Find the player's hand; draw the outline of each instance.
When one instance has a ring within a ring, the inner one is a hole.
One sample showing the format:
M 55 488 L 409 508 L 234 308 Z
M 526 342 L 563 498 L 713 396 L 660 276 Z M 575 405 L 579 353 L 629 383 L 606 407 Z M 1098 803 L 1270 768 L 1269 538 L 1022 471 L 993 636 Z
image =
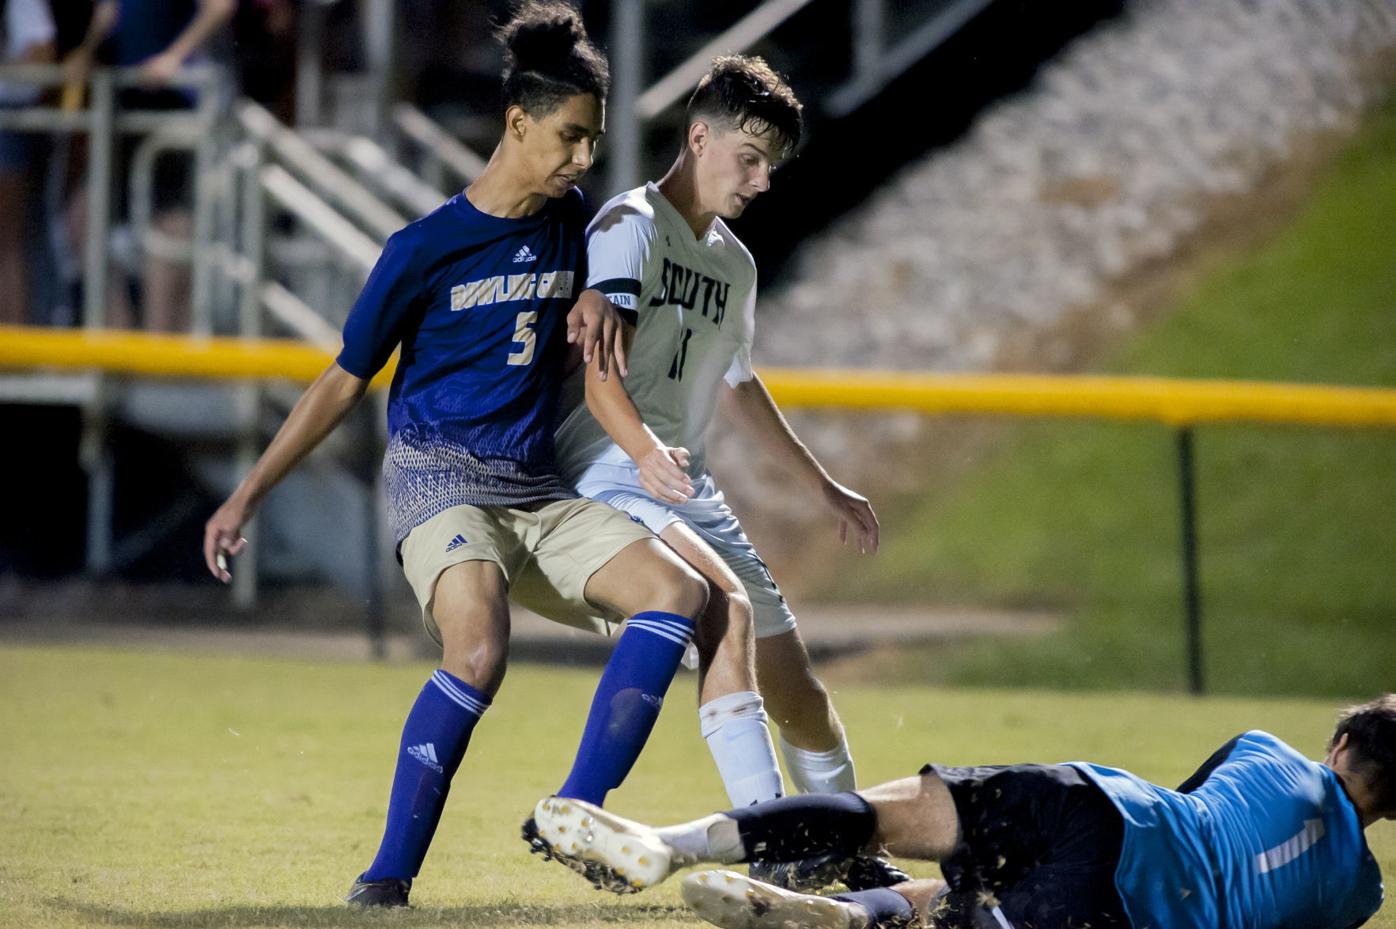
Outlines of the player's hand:
M 667 503 L 684 504 L 695 492 L 692 482 L 686 471 L 691 459 L 688 449 L 659 446 L 636 461 L 641 485 L 650 496 Z
M 566 319 L 568 343 L 575 343 L 581 346 L 584 364 L 591 364 L 593 355 L 597 355 L 599 378 L 605 381 L 613 364 L 623 378 L 628 374 L 625 354 L 623 324 L 613 305 L 600 291 L 590 289 L 582 292 Z
M 178 74 L 183 64 L 181 56 L 168 52 L 162 52 L 147 59 L 138 65 L 138 81 L 147 88 L 157 88 L 169 85 Z
M 242 536 L 241 527 L 249 516 L 241 504 L 230 498 L 213 515 L 206 523 L 203 550 L 207 567 L 215 578 L 225 584 L 231 582 L 231 575 L 228 569 L 228 559 L 241 553 L 247 544 L 247 539 Z
M 861 495 L 831 480 L 822 488 L 825 502 L 839 519 L 839 535 L 841 543 L 847 544 L 850 528 L 856 536 L 860 553 L 875 554 L 879 545 L 879 522 L 869 501 Z

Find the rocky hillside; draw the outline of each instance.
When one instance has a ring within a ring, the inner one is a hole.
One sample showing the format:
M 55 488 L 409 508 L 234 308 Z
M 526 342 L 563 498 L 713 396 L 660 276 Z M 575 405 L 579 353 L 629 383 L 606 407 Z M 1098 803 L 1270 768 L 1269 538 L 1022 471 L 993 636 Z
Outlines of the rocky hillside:
M 1001 368 L 1070 369 L 1073 359 L 1011 351 L 1066 323 L 1119 328 L 1122 309 L 1110 296 L 1112 287 L 1140 268 L 1167 263 L 1223 210 L 1252 197 L 1247 209 L 1263 209 L 1262 183 L 1315 139 L 1350 133 L 1366 108 L 1388 90 L 1396 41 L 1396 0 L 1136 0 L 1124 15 L 1077 41 L 1042 71 L 1030 89 L 989 109 L 961 141 L 905 169 L 834 231 L 806 244 L 793 264 L 792 285 L 764 295 L 758 325 L 757 364 L 971 371 Z M 799 431 L 849 482 L 876 488 L 886 457 L 915 440 L 922 426 L 908 417 L 881 420 L 801 416 Z M 807 503 L 775 492 L 779 476 L 758 467 L 740 439 L 719 441 L 713 464 L 761 540 L 771 545 L 804 520 Z

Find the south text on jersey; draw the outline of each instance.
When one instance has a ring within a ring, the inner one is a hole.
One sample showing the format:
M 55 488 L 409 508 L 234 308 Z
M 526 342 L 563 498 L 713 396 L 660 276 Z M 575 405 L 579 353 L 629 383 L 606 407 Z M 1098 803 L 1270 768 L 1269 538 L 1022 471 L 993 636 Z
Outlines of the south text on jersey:
M 720 328 L 724 319 L 730 284 L 683 266 L 665 257 L 663 261 L 660 291 L 650 301 L 650 306 L 658 306 L 666 303 L 680 306 L 687 310 L 693 310 L 701 304 L 701 315 Z

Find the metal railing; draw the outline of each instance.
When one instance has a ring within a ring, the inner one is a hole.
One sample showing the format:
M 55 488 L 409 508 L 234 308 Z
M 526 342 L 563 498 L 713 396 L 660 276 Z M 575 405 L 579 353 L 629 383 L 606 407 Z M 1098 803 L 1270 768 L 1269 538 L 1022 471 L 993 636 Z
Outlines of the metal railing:
M 1082 417 L 1159 422 L 1174 428 L 1179 493 L 1181 570 L 1186 674 L 1190 693 L 1206 692 L 1202 639 L 1203 614 L 1197 529 L 1195 430 L 1199 425 L 1240 422 L 1396 429 L 1396 390 L 1297 384 L 1123 377 L 1000 375 L 920 375 L 788 370 L 762 373 L 781 405 L 844 409 L 901 409 L 925 414 L 964 413 L 1042 417 Z
M 912 29 L 894 38 L 887 24 L 887 0 L 857 0 L 853 7 L 852 29 L 854 72 L 848 81 L 832 93 L 824 102 L 824 111 L 836 118 L 846 116 L 868 101 L 893 80 L 938 46 L 991 4 L 992 0 L 937 0 L 928 16 Z
M 107 285 L 111 264 L 111 197 L 117 142 L 122 135 L 145 135 L 132 157 L 131 204 L 138 242 L 192 263 L 192 331 L 205 334 L 213 331 L 208 299 L 211 268 L 208 258 L 213 225 L 209 185 L 216 144 L 216 118 L 222 86 L 218 70 L 205 66 L 185 69 L 170 86 L 195 94 L 194 108 L 184 112 L 117 111 L 118 90 L 138 85 L 135 69 L 99 69 L 90 75 L 88 104 L 83 110 L 41 106 L 0 110 L 0 129 L 86 136 L 88 140 L 86 183 L 86 225 L 83 265 L 84 295 L 79 324 L 93 330 L 107 325 Z M 83 424 L 78 453 L 89 482 L 87 565 L 92 573 L 106 573 L 113 561 L 111 528 L 114 509 L 114 464 L 107 440 L 111 401 L 109 384 L 98 374 L 82 390 Z M 193 246 L 187 254 L 168 247 L 169 243 L 150 236 L 149 218 L 154 210 L 148 198 L 154 186 L 149 177 L 159 151 L 173 149 L 192 151 L 196 192 L 193 213 Z M 11 65 L 0 68 L 0 79 L 44 87 L 61 87 L 66 75 L 57 65 Z
M 212 200 L 209 189 L 217 143 L 217 117 L 225 84 L 218 68 L 197 65 L 181 72 L 169 86 L 193 93 L 195 102 L 189 111 L 117 110 L 118 91 L 139 85 L 137 69 L 99 69 L 90 74 L 88 106 L 80 110 L 40 106 L 0 110 L 0 129 L 86 135 L 88 142 L 86 181 L 87 207 L 83 276 L 85 284 L 81 323 L 97 329 L 106 324 L 108 272 L 110 267 L 111 195 L 117 140 L 122 136 L 145 136 L 132 158 L 131 205 L 139 242 L 151 239 L 148 220 L 153 211 L 149 198 L 154 186 L 150 176 L 159 151 L 180 150 L 194 153 L 193 247 L 188 254 L 174 253 L 192 264 L 193 308 L 191 319 L 193 332 L 211 333 L 213 323 L 207 311 L 211 267 L 206 259 L 213 229 Z M 0 66 L 0 80 L 32 84 L 40 88 L 62 86 L 65 76 L 62 68 L 55 65 Z M 171 252 L 170 243 L 155 237 L 152 246 L 156 251 Z
M 1198 425 L 1241 422 L 1358 428 L 1396 429 L 1396 389 L 1237 381 L 1120 377 L 1017 375 L 933 375 L 859 371 L 764 369 L 760 375 L 783 408 L 910 411 L 925 415 L 964 414 L 1028 417 L 1069 417 L 1164 423 L 1175 430 L 1178 467 L 1186 671 L 1190 692 L 1204 693 L 1201 598 L 1196 530 L 1194 430 Z M 313 380 L 331 360 L 332 354 L 295 342 L 204 339 L 192 342 L 185 338 L 128 333 L 68 332 L 0 326 L 0 369 L 101 370 L 109 374 L 155 377 Z M 379 390 L 391 380 L 391 364 L 373 382 Z
M 421 176 L 425 182 L 443 190 L 462 187 L 470 183 L 484 171 L 486 160 L 461 143 L 438 124 L 409 103 L 399 102 L 391 108 L 391 121 L 403 140 L 411 144 L 425 160 Z
M 41 105 L 0 110 L 0 129 L 87 137 L 82 303 L 77 321 L 88 332 L 102 331 L 108 324 L 108 283 L 125 241 L 133 244 L 124 263 L 143 254 L 190 267 L 189 333 L 202 339 L 234 334 L 246 340 L 283 332 L 327 352 L 339 347 L 341 321 L 388 235 L 444 199 L 367 139 L 340 134 L 326 146 L 346 158 L 347 168 L 253 103 L 230 106 L 228 81 L 220 69 L 206 65 L 183 70 L 170 87 L 192 94 L 188 111 L 122 109 L 119 92 L 137 83 L 135 70 L 100 69 L 91 73 L 85 105 L 77 109 Z M 94 368 L 79 379 L 52 376 L 8 377 L 0 385 L 0 393 L 13 399 L 79 404 L 84 414 L 79 456 L 88 478 L 87 568 L 94 576 L 109 573 L 115 561 L 112 524 L 115 488 L 108 434 L 123 388 Z M 155 222 L 156 170 L 162 158 L 190 158 L 192 236 L 186 240 L 162 234 Z M 260 447 L 265 390 L 249 381 L 234 388 L 234 457 L 240 472 L 250 468 Z M 62 68 L 51 66 L 0 66 L 0 79 L 54 88 L 65 80 Z M 130 236 L 116 237 L 112 192 L 115 183 L 126 184 Z M 446 135 L 422 114 L 406 115 L 408 125 L 428 150 Z M 235 583 L 234 599 L 245 607 L 256 600 L 256 570 L 242 570 Z M 434 154 L 443 165 L 461 165 L 460 145 Z M 126 177 L 116 178 L 118 151 L 126 151 Z M 383 183 L 376 189 L 360 179 L 367 173 Z M 376 511 L 376 487 L 367 489 Z
M 119 106 L 119 91 L 137 83 L 135 69 L 98 69 L 90 76 L 87 105 L 78 110 L 39 106 L 0 111 L 0 128 L 87 135 L 89 143 L 81 325 L 93 334 L 108 325 L 108 281 L 119 250 L 113 247 L 112 187 L 119 143 L 130 137 L 129 223 L 136 252 L 191 267 L 190 333 L 202 339 L 289 334 L 323 353 L 337 348 L 342 318 L 388 236 L 479 175 L 486 162 L 409 103 L 391 104 L 375 95 L 376 139 L 332 128 L 294 130 L 254 103 L 232 104 L 222 70 L 206 65 L 183 70 L 173 84 L 194 94 L 190 111 L 128 111 Z M 645 0 L 615 0 L 613 14 L 616 79 L 611 110 L 614 147 L 609 168 L 613 191 L 636 182 L 642 125 L 682 98 L 716 53 L 750 48 L 813 0 L 765 0 L 647 90 L 640 83 Z M 83 398 L 82 461 L 89 477 L 88 570 L 98 575 L 112 568 L 112 464 L 107 438 L 117 388 L 99 365 L 82 385 L 52 380 L 47 389 L 55 403 Z M 193 158 L 192 235 L 187 240 L 168 236 L 155 221 L 155 166 L 169 156 Z M 884 50 L 884 0 L 850 0 L 855 48 L 853 83 L 868 86 L 890 73 Z M 236 452 L 238 470 L 250 468 L 259 447 L 264 388 L 255 380 L 236 387 Z M 373 0 L 369 16 L 376 60 L 389 61 L 389 0 Z M 58 66 L 3 66 L 0 78 L 57 87 L 65 77 Z M 298 93 L 307 122 L 319 122 L 319 65 Z M 255 597 L 256 572 L 243 569 L 234 584 L 236 601 L 249 606 Z M 44 392 L 32 383 L 0 383 L 0 392 Z M 973 0 L 929 0 L 929 4 L 962 8 Z M 315 58 L 313 43 L 301 42 L 303 64 Z M 324 24 L 313 11 L 307 20 L 307 36 Z M 187 343 L 178 350 L 188 358 L 200 357 Z M 379 73 L 375 87 L 383 92 L 387 78 Z
M 765 0 L 647 87 L 643 73 L 646 0 L 612 0 L 610 50 L 612 58 L 612 85 L 608 110 L 607 189 L 612 194 L 639 184 L 644 126 L 686 97 L 717 55 L 748 51 L 796 14 L 809 7 L 814 0 Z M 852 113 L 990 5 L 993 0 L 925 0 L 913 5 L 924 15 L 912 29 L 896 35 L 888 24 L 888 0 L 850 0 L 845 4 L 852 55 L 852 71 L 847 80 L 818 102 L 822 112 L 837 119 Z

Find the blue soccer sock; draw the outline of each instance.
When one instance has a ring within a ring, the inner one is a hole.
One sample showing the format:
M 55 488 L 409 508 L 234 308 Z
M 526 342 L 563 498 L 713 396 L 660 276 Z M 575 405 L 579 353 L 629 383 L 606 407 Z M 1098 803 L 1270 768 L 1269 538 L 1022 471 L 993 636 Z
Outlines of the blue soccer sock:
M 422 690 L 405 721 L 389 805 L 385 832 L 375 860 L 359 879 L 368 881 L 395 878 L 411 881 L 418 873 L 442 813 L 450 783 L 466 751 L 474 726 L 491 702 L 488 696 L 443 670 L 437 670 Z
M 654 726 L 665 694 L 695 629 L 692 621 L 677 614 L 649 610 L 630 617 L 599 681 L 573 767 L 558 795 L 602 805 L 609 790 L 619 786 L 632 767 Z

